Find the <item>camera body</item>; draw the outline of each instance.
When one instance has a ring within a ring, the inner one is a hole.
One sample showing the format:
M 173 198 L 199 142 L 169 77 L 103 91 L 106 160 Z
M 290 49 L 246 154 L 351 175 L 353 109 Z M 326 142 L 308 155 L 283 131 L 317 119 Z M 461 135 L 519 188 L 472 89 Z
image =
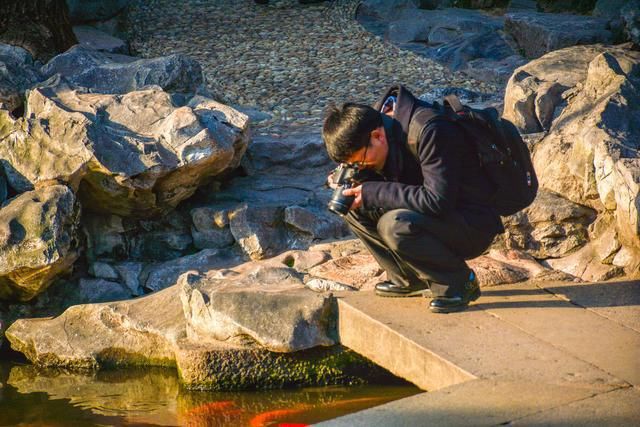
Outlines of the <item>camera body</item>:
M 342 194 L 343 190 L 353 187 L 357 185 L 355 178 L 358 175 L 359 169 L 356 165 L 351 165 L 343 163 L 338 166 L 334 173 L 331 180 L 337 185 L 329 201 L 327 206 L 330 211 L 339 215 L 343 216 L 347 214 L 355 198 L 354 196 L 346 196 Z

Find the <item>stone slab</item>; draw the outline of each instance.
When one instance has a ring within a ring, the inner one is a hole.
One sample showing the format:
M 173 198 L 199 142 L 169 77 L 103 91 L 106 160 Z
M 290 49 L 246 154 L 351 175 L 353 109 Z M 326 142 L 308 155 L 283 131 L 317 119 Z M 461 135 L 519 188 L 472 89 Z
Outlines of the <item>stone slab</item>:
M 640 280 L 628 280 L 603 283 L 541 283 L 540 286 L 553 294 L 560 295 L 578 305 L 634 330 L 640 333 Z
M 481 305 L 474 305 L 465 312 L 442 315 L 430 313 L 427 307 L 427 301 L 421 298 L 398 299 L 376 297 L 371 291 L 340 295 L 339 304 L 340 315 L 339 330 L 341 343 L 373 360 L 397 375 L 407 379 L 424 389 L 434 390 L 476 377 L 504 381 L 533 381 L 556 385 L 577 386 L 604 391 L 628 385 L 624 381 L 580 359 L 483 309 Z M 426 376 L 419 378 L 416 374 L 419 365 Z M 569 304 L 557 297 L 553 304 Z M 360 311 L 360 316 L 356 315 L 351 311 Z M 418 349 L 407 353 L 407 348 Z M 542 302 L 549 305 L 545 297 Z
M 483 296 L 478 307 L 495 316 L 499 319 L 564 352 L 589 363 L 633 385 L 640 386 L 640 333 L 564 299 L 545 291 L 530 283 L 503 286 L 498 289 L 490 289 L 483 291 Z M 582 285 L 575 287 L 559 284 L 552 288 L 561 295 L 568 294 L 579 300 L 597 305 L 596 286 Z M 605 287 L 611 288 L 617 285 L 608 283 L 599 285 L 601 290 Z M 632 300 L 627 303 L 634 305 Z
M 476 378 L 475 376 L 426 348 L 420 343 L 405 335 L 390 322 L 380 322 L 370 316 L 344 300 L 339 300 L 339 323 L 338 327 L 340 340 L 343 345 L 347 346 L 398 376 L 402 377 L 425 389 L 435 389 L 467 381 Z
M 534 414 L 585 399 L 591 396 L 592 390 L 579 387 L 552 385 L 536 382 L 521 381 L 517 382 L 488 380 L 475 380 L 436 391 L 417 395 L 392 402 L 373 408 L 317 424 L 322 427 L 357 426 L 411 427 L 418 426 L 492 426 L 506 424 L 525 415 Z
M 545 426 L 557 425 L 581 427 L 592 427 L 625 426 L 640 425 L 640 390 L 636 387 L 629 387 L 598 395 L 588 399 L 581 400 L 536 414 L 524 417 L 515 421 L 512 425 Z

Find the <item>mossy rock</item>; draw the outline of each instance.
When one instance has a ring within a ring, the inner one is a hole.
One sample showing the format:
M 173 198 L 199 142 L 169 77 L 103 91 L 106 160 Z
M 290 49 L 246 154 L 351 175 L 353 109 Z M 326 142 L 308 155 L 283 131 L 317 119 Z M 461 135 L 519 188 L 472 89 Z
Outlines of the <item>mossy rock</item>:
M 197 348 L 182 350 L 177 354 L 177 366 L 181 381 L 188 389 L 207 390 L 277 389 L 295 387 L 338 385 L 359 385 L 369 383 L 385 383 L 402 381 L 390 373 L 362 356 L 344 347 L 338 345 L 329 347 L 317 347 L 312 349 L 290 353 L 277 353 L 259 349 L 231 348 L 227 350 L 217 350 L 213 351 Z

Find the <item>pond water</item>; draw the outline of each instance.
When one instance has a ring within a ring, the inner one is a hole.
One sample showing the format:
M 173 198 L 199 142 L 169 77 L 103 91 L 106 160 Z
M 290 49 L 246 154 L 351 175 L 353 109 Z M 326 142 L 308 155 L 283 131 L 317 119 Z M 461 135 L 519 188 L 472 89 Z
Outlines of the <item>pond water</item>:
M 57 369 L 38 369 L 31 365 L 12 362 L 0 361 L 0 426 L 93 426 L 232 426 L 301 426 L 329 419 L 418 393 L 419 389 L 408 384 L 394 385 L 374 385 L 347 387 L 339 386 L 266 391 L 220 392 L 189 391 L 180 387 L 175 370 L 158 368 L 128 369 L 84 374 Z

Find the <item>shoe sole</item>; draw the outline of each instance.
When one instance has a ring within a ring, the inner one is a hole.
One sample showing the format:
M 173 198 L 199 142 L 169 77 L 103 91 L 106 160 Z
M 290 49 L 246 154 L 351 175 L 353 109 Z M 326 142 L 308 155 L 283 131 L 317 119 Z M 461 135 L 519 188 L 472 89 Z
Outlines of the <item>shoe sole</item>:
M 469 303 L 477 300 L 481 296 L 481 292 L 479 288 L 477 292 L 473 294 L 468 303 L 462 305 L 450 307 L 441 307 L 443 308 L 435 307 L 429 307 L 432 313 L 450 313 L 464 311 L 469 307 Z
M 382 297 L 400 298 L 405 297 L 415 297 L 424 296 L 430 299 L 431 295 L 430 290 L 420 290 L 404 293 L 388 292 L 377 290 L 375 290 L 375 294 Z

